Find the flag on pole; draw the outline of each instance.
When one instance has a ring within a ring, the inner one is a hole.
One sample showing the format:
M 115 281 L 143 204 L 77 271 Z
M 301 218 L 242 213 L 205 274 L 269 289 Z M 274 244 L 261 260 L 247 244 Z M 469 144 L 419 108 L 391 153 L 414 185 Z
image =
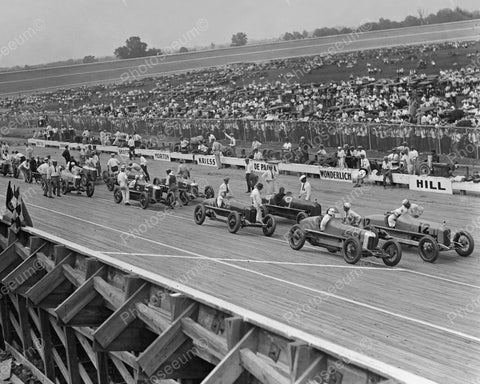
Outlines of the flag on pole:
M 22 226 L 33 226 L 32 220 L 27 210 L 25 203 L 24 203 L 20 193 L 20 188 L 17 188 L 14 186 L 10 200 L 10 203 L 13 208 L 12 212 L 11 223 L 11 228 L 15 233 L 19 232 Z
M 11 182 L 10 180 L 7 187 L 6 200 L 6 208 L 11 212 L 13 212 L 14 208 L 13 203 L 12 205 L 13 191 L 11 186 Z

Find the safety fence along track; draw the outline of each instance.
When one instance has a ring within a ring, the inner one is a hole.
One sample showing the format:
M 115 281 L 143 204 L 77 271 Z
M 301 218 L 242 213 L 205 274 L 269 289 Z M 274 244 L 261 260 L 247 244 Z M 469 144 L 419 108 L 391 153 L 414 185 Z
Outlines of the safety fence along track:
M 66 241 L 33 228 L 24 228 L 16 235 L 6 222 L 0 221 L 0 257 L 2 346 L 31 369 L 43 383 L 125 383 L 196 384 L 263 383 L 267 384 L 308 383 L 428 383 L 428 381 L 358 353 L 326 342 L 322 346 L 318 338 L 296 337 L 295 331 L 240 309 L 232 311 L 214 298 L 181 284 L 167 284 L 168 279 L 159 276 L 158 282 L 110 257 Z

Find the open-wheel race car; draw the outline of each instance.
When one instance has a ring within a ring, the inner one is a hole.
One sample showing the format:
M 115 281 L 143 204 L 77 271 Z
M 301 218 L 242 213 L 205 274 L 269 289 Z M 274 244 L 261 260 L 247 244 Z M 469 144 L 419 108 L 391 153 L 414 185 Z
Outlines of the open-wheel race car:
M 232 200 L 231 199 L 226 207 L 220 208 L 217 205 L 215 199 L 208 199 L 197 205 L 194 210 L 194 216 L 195 224 L 202 225 L 207 217 L 212 220 L 226 221 L 229 233 L 236 233 L 240 228 L 249 227 L 255 227 L 262 228 L 264 235 L 268 237 L 272 236 L 276 228 L 276 223 L 274 217 L 269 214 L 263 216 L 262 223 L 256 222 L 257 211 L 254 207 Z
M 466 231 L 458 231 L 452 236 L 451 229 L 447 227 L 445 223 L 438 223 L 423 219 L 418 218 L 408 214 L 400 216 L 396 221 L 395 228 L 389 227 L 388 222 L 389 211 L 388 213 L 368 216 L 363 219 L 363 226 L 373 227 L 382 235 L 387 235 L 397 240 L 400 244 L 417 247 L 420 257 L 427 262 L 435 262 L 441 251 L 455 250 L 458 255 L 466 257 L 470 255 L 474 249 L 474 241 L 470 233 Z
M 310 216 L 320 216 L 322 212 L 321 207 L 316 201 L 312 202 L 295 198 L 291 196 L 284 196 L 280 198 L 277 194 L 271 197 L 262 199 L 263 206 L 266 214 L 270 214 L 275 216 L 279 216 L 287 219 L 294 220 L 298 223 L 302 220 Z
M 315 216 L 306 218 L 291 228 L 288 234 L 288 241 L 291 248 L 295 250 L 300 250 L 304 245 L 306 241 L 312 245 L 326 248 L 329 252 L 334 253 L 342 251 L 344 259 L 348 264 L 355 264 L 363 257 L 369 257 L 371 256 L 382 259 L 385 265 L 390 266 L 395 266 L 400 262 L 402 255 L 402 250 L 400 245 L 394 240 L 387 240 L 379 247 L 379 237 L 377 232 L 352 226 L 344 223 L 338 219 L 331 219 L 327 224 L 324 231 L 320 231 L 320 224 L 322 220 L 322 216 Z
M 135 183 L 135 185 L 129 187 L 130 200 L 139 201 L 141 208 L 146 209 L 150 204 L 161 203 L 170 207 L 173 208 L 175 203 L 175 196 L 173 192 L 169 190 L 168 186 L 164 185 L 146 184 L 139 184 Z M 123 198 L 121 190 L 119 186 L 115 186 L 113 193 L 114 201 L 118 204 L 122 202 Z
M 83 174 L 76 176 L 70 173 L 63 171 L 60 178 L 60 189 L 64 195 L 70 192 L 74 191 L 80 194 L 85 192 L 88 197 L 92 197 L 95 190 L 94 183 L 90 180 Z
M 190 180 L 180 179 L 177 184 L 178 185 L 179 195 L 180 199 L 185 206 L 191 201 L 198 198 L 203 198 L 210 199 L 214 197 L 215 193 L 213 187 L 209 185 L 206 186 L 203 193 L 199 191 L 199 184 L 194 181 Z

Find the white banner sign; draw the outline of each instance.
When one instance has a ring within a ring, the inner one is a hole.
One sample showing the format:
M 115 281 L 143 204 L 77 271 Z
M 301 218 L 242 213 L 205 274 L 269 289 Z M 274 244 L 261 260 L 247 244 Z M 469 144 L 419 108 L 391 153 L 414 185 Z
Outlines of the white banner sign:
M 36 147 L 40 147 L 44 148 L 46 145 L 45 146 L 45 141 L 41 140 L 36 140 L 32 143 L 34 143 Z
M 196 155 L 195 157 L 197 164 L 202 165 L 214 167 L 217 167 L 217 162 L 215 156 L 210 156 Z
M 352 182 L 352 169 L 344 169 L 328 167 L 319 167 L 319 171 L 320 179 L 328 180 L 332 180 L 344 182 Z
M 153 158 L 154 156 L 154 160 L 166 161 L 171 162 L 170 153 L 166 152 L 155 152 Z
M 265 162 L 261 161 L 257 161 L 253 160 L 253 168 L 255 172 L 257 172 L 262 173 L 271 169 L 273 169 L 274 173 L 278 174 L 278 164 L 272 164 Z
M 428 177 L 414 176 L 410 176 L 409 188 L 412 190 L 433 192 L 435 193 L 452 194 L 452 184 L 450 180 L 446 178 L 437 177 L 433 177 L 427 176 Z

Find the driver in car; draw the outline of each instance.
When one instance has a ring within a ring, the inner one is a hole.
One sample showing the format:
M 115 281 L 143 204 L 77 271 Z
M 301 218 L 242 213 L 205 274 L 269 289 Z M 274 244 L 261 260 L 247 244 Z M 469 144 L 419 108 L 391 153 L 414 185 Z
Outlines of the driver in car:
M 335 217 L 336 213 L 338 213 L 338 211 L 337 209 L 332 207 L 333 208 L 329 208 L 327 212 L 323 217 L 320 223 L 320 231 L 325 231 L 327 225 L 331 220 L 331 219 Z
M 360 224 L 361 220 L 361 216 L 357 213 L 351 209 L 351 203 L 346 202 L 343 206 L 345 213 L 345 218 L 344 216 L 343 222 L 349 225 L 356 226 Z
M 411 204 L 408 199 L 403 199 L 401 207 L 398 208 L 392 211 L 390 215 L 389 215 L 387 219 L 389 227 L 394 228 L 395 228 L 396 222 L 399 217 L 409 212 L 409 210 L 411 206 Z

